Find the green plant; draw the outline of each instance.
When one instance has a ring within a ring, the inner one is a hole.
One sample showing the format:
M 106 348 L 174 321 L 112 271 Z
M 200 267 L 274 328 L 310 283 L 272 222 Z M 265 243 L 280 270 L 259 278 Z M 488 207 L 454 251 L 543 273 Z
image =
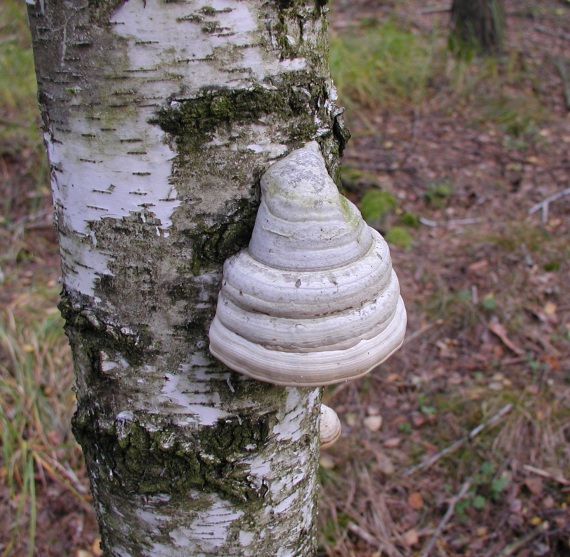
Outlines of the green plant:
M 372 226 L 377 226 L 381 225 L 385 217 L 396 210 L 397 206 L 397 201 L 395 196 L 388 192 L 380 190 L 373 190 L 366 192 L 362 199 L 360 207 L 362 215 L 368 224 Z
M 346 165 L 342 165 L 342 170 L 341 172 L 343 189 L 351 190 L 359 190 L 363 188 L 378 187 L 378 181 L 376 176 L 364 170 Z
M 471 486 L 467 495 L 463 500 L 459 501 L 456 507 L 456 511 L 461 520 L 466 520 L 466 513 L 467 509 L 471 508 L 477 511 L 481 511 L 485 509 L 494 502 L 500 501 L 503 495 L 504 490 L 508 487 L 510 480 L 508 476 L 504 475 L 497 475 L 495 467 L 493 463 L 489 461 L 484 461 L 481 465 L 479 470 L 473 477 L 471 481 Z
M 413 242 L 413 238 L 409 232 L 405 229 L 399 226 L 394 226 L 389 229 L 385 234 L 385 238 L 387 242 L 393 245 L 404 249 L 408 249 L 412 247 Z
M 432 71 L 431 55 L 431 47 L 416 34 L 397 25 L 391 21 L 378 25 L 369 25 L 353 33 L 333 36 L 331 40 L 330 60 L 331 70 L 342 102 L 348 106 L 359 105 L 372 107 L 406 103 L 417 105 L 423 101 Z
M 427 184 L 426 191 L 424 195 L 427 203 L 437 208 L 443 208 L 449 201 L 453 192 L 453 186 L 447 179 L 439 182 L 432 182 Z
M 544 111 L 538 98 L 531 94 L 524 94 L 524 89 L 522 93 L 516 95 L 501 92 L 497 94 L 491 94 L 478 100 L 478 106 L 480 110 L 481 119 L 487 122 L 494 122 L 506 133 L 515 138 L 521 138 L 535 132 L 539 121 L 544 120 Z
M 420 219 L 417 215 L 407 212 L 405 212 L 400 216 L 400 220 L 403 225 L 413 228 L 419 228 L 421 224 Z
M 497 303 L 495 298 L 493 294 L 489 294 L 485 296 L 484 296 L 480 303 L 481 306 L 485 309 L 489 310 L 493 310 L 497 308 Z

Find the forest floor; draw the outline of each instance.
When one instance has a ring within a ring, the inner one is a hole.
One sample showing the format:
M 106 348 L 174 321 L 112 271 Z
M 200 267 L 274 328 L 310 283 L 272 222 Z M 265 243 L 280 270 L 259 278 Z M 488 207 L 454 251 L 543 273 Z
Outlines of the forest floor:
M 325 402 L 339 412 L 344 432 L 336 445 L 321 454 L 320 557 L 499 557 L 570 556 L 570 3 L 566 0 L 507 0 L 506 52 L 500 57 L 454 60 L 446 50 L 449 14 L 445 2 L 429 4 L 418 0 L 334 0 L 331 11 L 331 64 L 352 137 L 344 155 L 343 191 L 387 238 L 410 320 L 404 347 L 370 377 L 325 390 Z M 23 8 L 17 0 L 6 0 L 0 7 L 0 119 L 0 389 L 0 556 L 92 557 L 99 555 L 97 531 L 80 454 L 68 428 L 73 404 L 71 365 L 57 310 L 59 263 L 52 223 L 46 163 L 39 134 L 33 70 Z

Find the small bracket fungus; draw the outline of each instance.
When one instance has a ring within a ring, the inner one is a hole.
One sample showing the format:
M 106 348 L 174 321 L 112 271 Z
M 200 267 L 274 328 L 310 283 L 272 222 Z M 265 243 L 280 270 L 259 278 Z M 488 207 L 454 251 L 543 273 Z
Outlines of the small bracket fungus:
M 333 445 L 337 441 L 341 434 L 341 424 L 338 416 L 334 410 L 323 404 L 321 404 L 320 411 L 320 427 L 319 431 L 320 439 L 320 445 L 321 449 L 327 448 Z
M 342 382 L 362 376 L 382 362 L 401 346 L 405 333 L 406 313 L 399 291 L 399 283 L 392 267 L 387 244 L 378 232 L 366 225 L 356 207 L 340 194 L 328 174 L 317 143 L 312 142 L 290 154 L 270 167 L 261 179 L 262 199 L 249 247 L 226 261 L 216 315 L 209 331 L 211 353 L 230 368 L 259 380 L 279 385 L 315 387 Z

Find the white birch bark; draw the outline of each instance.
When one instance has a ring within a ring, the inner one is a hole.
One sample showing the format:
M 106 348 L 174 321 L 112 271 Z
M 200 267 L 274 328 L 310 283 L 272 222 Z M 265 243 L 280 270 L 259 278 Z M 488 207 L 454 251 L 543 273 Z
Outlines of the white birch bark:
M 51 181 L 62 256 L 63 289 L 62 310 L 75 361 L 78 405 L 73 431 L 84 449 L 106 556 L 253 556 L 306 557 L 314 555 L 320 390 L 275 387 L 243 379 L 212 359 L 207 349 L 207 330 L 214 313 L 223 259 L 247 244 L 258 200 L 258 179 L 270 163 L 307 141 L 317 138 L 333 175 L 345 137 L 327 67 L 325 2 L 306 0 L 28 0 L 45 137 L 51 165 Z

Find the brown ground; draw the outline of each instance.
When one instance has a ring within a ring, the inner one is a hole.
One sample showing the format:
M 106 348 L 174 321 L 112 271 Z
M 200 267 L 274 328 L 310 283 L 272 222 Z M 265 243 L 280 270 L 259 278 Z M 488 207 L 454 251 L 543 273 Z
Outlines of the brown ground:
M 414 215 L 420 226 L 407 228 L 414 241 L 407 247 L 392 246 L 392 256 L 409 314 L 408 336 L 402 350 L 376 373 L 357 382 L 326 390 L 325 401 L 339 412 L 344 427 L 342 439 L 322 456 L 321 556 L 338 557 L 422 556 L 570 556 L 570 195 L 564 195 L 535 210 L 538 204 L 570 188 L 570 123 L 557 59 L 566 56 L 570 76 L 570 6 L 567 1 L 516 2 L 508 2 L 508 48 L 535 69 L 529 85 L 546 112 L 530 132 L 513 136 L 499 121 L 482 119 L 477 97 L 458 97 L 446 83 L 434 83 L 421 108 L 398 105 L 348 111 L 346 117 L 353 136 L 345 154 L 347 196 L 357 201 L 372 188 L 393 193 L 398 205 L 378 225 L 384 232 L 402 223 L 404 213 Z M 57 281 L 57 258 L 45 191 L 34 220 L 26 218 L 31 203 L 11 203 L 18 216 L 0 230 L 1 247 L 8 253 L 3 269 L 7 278 L 0 294 L 1 304 L 13 304 L 33 283 Z M 88 557 L 98 553 L 94 515 L 66 484 L 46 472 L 37 474 L 38 519 L 35 555 Z M 342 33 L 358 25 L 358 19 L 394 17 L 421 32 L 446 25 L 447 12 L 423 13 L 428 5 L 417 1 L 334 0 L 332 29 Z M 28 166 L 38 163 L 33 152 L 2 154 L 0 179 L 4 195 L 34 189 Z M 25 541 L 11 550 L 3 544 L 15 518 L 16 503 L 0 488 L 0 550 L 3 555 L 24 555 Z M 449 184 L 438 196 L 430 184 Z M 85 485 L 84 473 L 79 469 L 76 486 Z
M 547 114 L 532 133 L 516 139 L 498 121 L 481 121 L 477 98 L 462 99 L 437 82 L 422 108 L 347 112 L 353 136 L 345 155 L 344 165 L 367 171 L 363 178 L 346 182 L 348 194 L 357 199 L 372 187 L 394 193 L 399 208 L 380 225 L 385 230 L 398 223 L 402 212 L 421 217 L 422 226 L 412 232 L 413 244 L 407 249 L 392 247 L 392 258 L 409 312 L 408 337 L 402 350 L 369 379 L 327 392 L 324 399 L 340 413 L 344 428 L 343 438 L 323 458 L 323 494 L 321 527 L 326 545 L 321 555 L 370 557 L 383 555 L 570 556 L 570 336 L 570 217 L 570 192 L 546 205 L 547 213 L 535 206 L 570 187 L 570 122 L 556 57 L 570 52 L 570 11 L 564 2 L 534 2 L 508 2 L 508 48 L 536 68 L 536 96 Z M 446 24 L 449 13 L 420 13 L 426 6 L 421 2 L 392 2 L 388 5 L 364 1 L 337 3 L 336 28 L 345 31 L 356 23 L 354 14 L 368 11 L 367 17 L 381 21 L 389 15 L 423 30 Z M 429 183 L 450 183 L 452 192 L 444 199 L 429 199 Z M 434 456 L 431 466 L 416 468 Z M 492 421 L 481 433 L 475 428 Z

